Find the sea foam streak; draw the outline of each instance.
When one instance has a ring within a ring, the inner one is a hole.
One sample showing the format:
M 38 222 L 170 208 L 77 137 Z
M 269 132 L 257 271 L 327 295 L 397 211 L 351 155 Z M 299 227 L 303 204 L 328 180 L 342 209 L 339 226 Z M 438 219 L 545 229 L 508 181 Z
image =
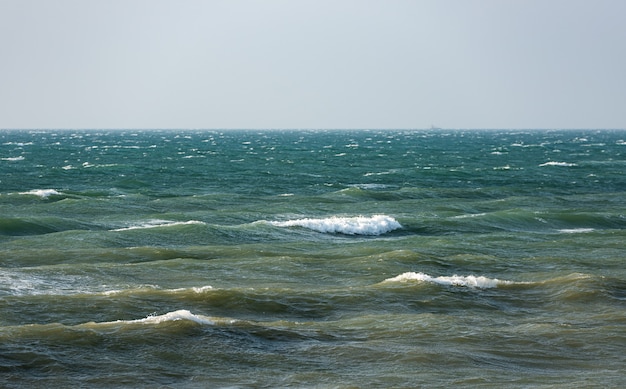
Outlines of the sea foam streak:
M 392 217 L 384 215 L 375 215 L 370 217 L 359 216 L 359 217 L 334 217 L 316 219 L 312 218 L 308 218 L 284 221 L 285 222 L 270 222 L 270 224 L 280 227 L 301 227 L 324 233 L 338 233 L 350 235 L 380 235 L 403 227 Z
M 471 275 L 467 276 L 460 276 L 458 275 L 433 277 L 425 273 L 407 272 L 394 277 L 386 279 L 382 282 L 401 282 L 416 281 L 434 283 L 447 286 L 460 286 L 476 288 L 494 288 L 500 285 L 512 284 L 512 282 L 489 278 L 482 276 L 475 276 Z
M 117 232 L 121 231 L 125 231 L 139 229 L 144 229 L 157 228 L 178 226 L 185 225 L 205 225 L 205 223 L 200 221 L 192 220 L 184 222 L 179 222 L 164 220 L 151 220 L 147 222 L 139 225 L 121 228 L 111 230 Z

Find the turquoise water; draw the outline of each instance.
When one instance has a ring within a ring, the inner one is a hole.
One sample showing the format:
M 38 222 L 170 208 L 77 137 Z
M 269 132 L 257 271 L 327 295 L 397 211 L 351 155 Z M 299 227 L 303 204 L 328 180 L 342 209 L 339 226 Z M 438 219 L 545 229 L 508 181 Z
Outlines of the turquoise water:
M 318 387 L 623 387 L 626 343 L 626 131 L 4 131 L 0 131 L 0 387 L 189 387 Z

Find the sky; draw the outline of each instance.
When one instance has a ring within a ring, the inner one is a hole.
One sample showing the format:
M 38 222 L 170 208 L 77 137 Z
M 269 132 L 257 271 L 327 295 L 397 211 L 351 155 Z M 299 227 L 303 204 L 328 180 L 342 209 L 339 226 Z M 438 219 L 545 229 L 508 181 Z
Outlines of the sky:
M 626 0 L 91 0 L 0 0 L 0 128 L 135 129 L 274 129 L 441 128 L 480 129 L 626 128 Z

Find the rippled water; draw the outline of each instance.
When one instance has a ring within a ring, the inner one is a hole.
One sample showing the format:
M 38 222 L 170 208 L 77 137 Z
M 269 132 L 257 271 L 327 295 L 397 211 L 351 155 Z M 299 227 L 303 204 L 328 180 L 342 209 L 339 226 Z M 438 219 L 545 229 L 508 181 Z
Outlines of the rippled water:
M 626 273 L 624 269 L 626 230 L 626 131 L 65 131 L 0 131 L 0 387 L 302 387 L 622 387 L 626 382 L 622 369 L 626 362 Z

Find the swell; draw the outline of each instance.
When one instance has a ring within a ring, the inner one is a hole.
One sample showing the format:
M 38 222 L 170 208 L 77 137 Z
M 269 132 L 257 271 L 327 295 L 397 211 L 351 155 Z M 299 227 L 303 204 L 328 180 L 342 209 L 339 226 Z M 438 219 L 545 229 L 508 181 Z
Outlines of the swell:
M 593 212 L 576 210 L 564 211 L 539 210 L 531 208 L 517 208 L 482 212 L 474 210 L 468 210 L 462 213 L 457 210 L 441 210 L 439 215 L 425 215 L 421 218 L 402 219 L 406 230 L 416 233 L 425 234 L 468 233 L 488 233 L 504 231 L 511 232 L 536 233 L 581 233 L 608 230 L 621 230 L 626 229 L 626 217 L 617 211 L 615 213 L 604 211 Z
M 58 322 L 76 325 L 92 321 L 103 322 L 116 322 L 120 320 L 133 320 L 154 312 L 158 315 L 183 309 L 204 315 L 220 317 L 224 320 L 247 320 L 258 321 L 267 316 L 277 320 L 335 320 L 372 313 L 381 314 L 437 313 L 454 314 L 469 310 L 475 315 L 481 312 L 492 315 L 502 311 L 515 316 L 547 309 L 570 313 L 574 307 L 594 306 L 587 311 L 605 315 L 616 304 L 622 304 L 626 296 L 626 284 L 618 279 L 575 273 L 545 280 L 519 281 L 494 278 L 482 275 L 466 274 L 433 275 L 417 272 L 405 272 L 393 277 L 381 277 L 379 283 L 346 287 L 338 286 L 321 288 L 277 286 L 220 288 L 207 285 L 194 287 L 167 289 L 154 284 L 128 288 L 99 286 L 100 291 L 90 288 L 74 291 L 60 282 L 63 277 L 26 288 L 20 288 L 24 280 L 3 276 L 3 282 L 13 283 L 15 287 L 3 288 L 0 299 L 14 314 L 1 320 L 4 326 L 32 323 L 32 314 L 39 307 L 47 307 L 37 315 L 39 322 L 48 323 Z M 99 307 L 96 311 L 84 307 Z M 175 320 L 188 320 L 183 316 Z
M 11 236 L 38 235 L 47 234 L 64 231 L 75 230 L 85 230 L 99 228 L 91 223 L 82 222 L 72 218 L 71 219 L 58 217 L 43 217 L 0 217 L 0 235 Z

